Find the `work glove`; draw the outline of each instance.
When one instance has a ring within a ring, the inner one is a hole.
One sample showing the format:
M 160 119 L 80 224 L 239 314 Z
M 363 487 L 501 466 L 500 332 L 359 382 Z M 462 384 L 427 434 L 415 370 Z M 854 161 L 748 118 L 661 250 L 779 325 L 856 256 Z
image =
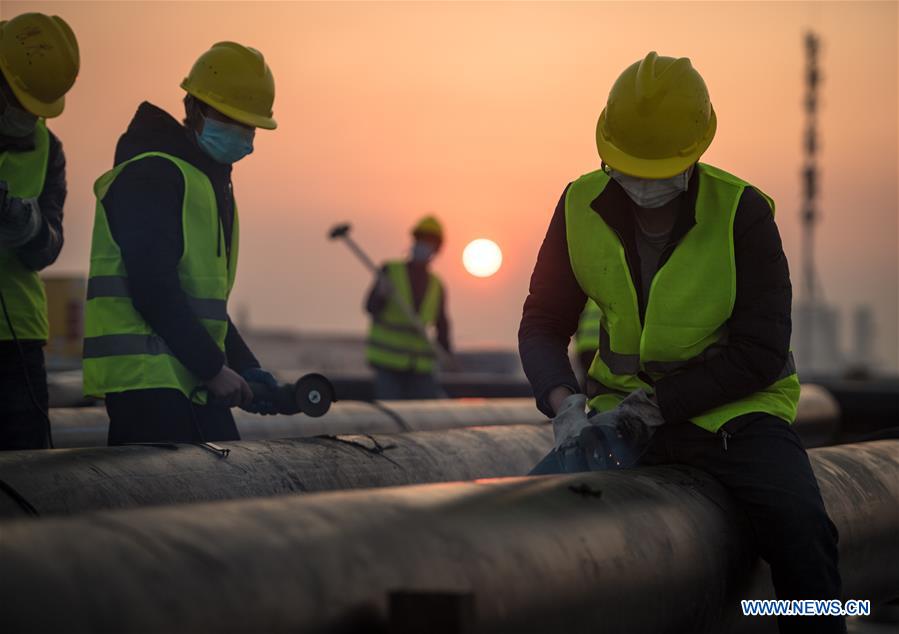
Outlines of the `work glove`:
M 602 427 L 604 433 L 609 440 L 618 465 L 624 467 L 635 464 L 646 448 L 655 432 L 664 422 L 660 409 L 644 390 L 636 390 L 628 395 L 616 408 L 600 414 L 590 422 Z
M 572 394 L 563 401 L 556 415 L 552 420 L 554 437 L 554 448 L 557 450 L 564 445 L 576 441 L 582 430 L 590 425 L 586 412 L 586 406 L 587 400 L 585 394 Z
M 15 197 L 9 194 L 6 182 L 0 180 L 0 247 L 9 248 L 15 248 L 27 243 L 39 232 L 41 225 L 41 213 L 36 199 L 26 199 Z
M 274 401 L 274 394 L 278 387 L 278 383 L 274 376 L 269 372 L 260 368 L 249 368 L 241 372 L 241 375 L 247 383 L 252 383 L 261 384 L 269 388 L 270 395 L 254 393 L 254 400 L 248 405 L 241 408 L 246 411 L 266 415 L 272 415 L 277 414 L 276 405 Z
M 576 399 L 574 395 L 565 400 L 554 422 L 555 448 L 531 470 L 530 475 L 542 475 L 558 473 L 572 473 L 595 470 L 618 469 L 634 466 L 647 447 L 656 429 L 664 423 L 660 410 L 644 391 L 639 390 L 630 394 L 614 409 L 581 418 L 578 414 L 582 412 L 587 398 Z

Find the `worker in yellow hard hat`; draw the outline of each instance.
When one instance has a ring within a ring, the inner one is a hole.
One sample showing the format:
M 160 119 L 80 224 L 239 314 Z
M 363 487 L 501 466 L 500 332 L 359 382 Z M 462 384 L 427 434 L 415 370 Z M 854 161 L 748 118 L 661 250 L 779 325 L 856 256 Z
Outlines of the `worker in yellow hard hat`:
M 541 410 L 554 419 L 555 449 L 535 468 L 534 473 L 681 463 L 709 472 L 727 488 L 751 522 L 759 553 L 770 565 L 777 598 L 840 599 L 836 530 L 827 513 L 802 443 L 792 428 L 799 397 L 799 383 L 790 349 L 791 282 L 770 198 L 747 181 L 699 161 L 715 136 L 717 122 L 705 81 L 687 58 L 664 57 L 652 52 L 626 68 L 615 81 L 595 129 L 601 167 L 574 180 L 564 189 L 538 256 L 519 330 L 520 356 Z M 591 392 L 584 395 L 572 371 L 566 349 L 587 300 L 599 305 L 598 349 L 588 370 Z M 840 617 L 781 619 L 781 632 L 843 632 L 844 624 Z
M 434 376 L 440 360 L 451 359 L 450 327 L 447 315 L 445 286 L 437 275 L 430 270 L 430 263 L 440 250 L 444 240 L 443 226 L 434 216 L 426 216 L 417 223 L 411 230 L 413 242 L 408 260 L 386 261 L 368 296 L 365 308 L 371 317 L 366 353 L 367 360 L 375 372 L 375 393 L 378 400 L 443 398 L 445 394 Z M 428 329 L 436 327 L 437 343 L 430 341 Z
M 74 34 L 63 18 L 37 13 L 26 13 L 0 23 L 0 310 L 0 450 L 48 447 L 50 438 L 47 385 L 43 349 L 49 335 L 46 299 L 39 272 L 56 261 L 63 244 L 62 216 L 66 193 L 66 161 L 60 141 L 47 127 L 46 120 L 61 115 L 65 105 L 65 95 L 73 85 L 79 70 L 79 48 Z
M 199 57 L 183 81 L 185 116 L 182 123 L 152 104 L 143 102 L 116 147 L 114 167 L 95 182 L 96 206 L 86 310 L 84 353 L 84 393 L 105 398 L 110 421 L 109 444 L 130 442 L 231 440 L 239 437 L 229 406 L 262 413 L 274 413 L 274 405 L 255 398 L 247 382 L 275 385 L 275 378 L 261 367 L 229 317 L 226 304 L 236 275 L 239 243 L 239 222 L 231 176 L 233 165 L 252 152 L 256 128 L 273 129 L 274 76 L 261 52 L 234 42 L 218 42 Z

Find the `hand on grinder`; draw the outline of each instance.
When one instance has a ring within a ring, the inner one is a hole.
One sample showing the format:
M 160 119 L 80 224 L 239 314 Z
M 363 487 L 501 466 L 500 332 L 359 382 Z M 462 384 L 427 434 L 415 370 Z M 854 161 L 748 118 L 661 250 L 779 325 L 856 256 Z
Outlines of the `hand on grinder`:
M 633 466 L 645 450 L 657 428 L 664 423 L 659 407 L 644 390 L 636 390 L 623 399 L 616 408 L 602 413 L 590 419 L 591 424 L 601 427 L 613 450 L 620 466 Z
M 269 372 L 260 368 L 248 368 L 241 373 L 242 378 L 249 383 L 259 384 L 268 389 L 269 394 L 254 394 L 252 401 L 250 403 L 240 406 L 246 411 L 266 415 L 273 415 L 278 413 L 276 404 L 274 399 L 278 384 L 274 376 Z
M 246 381 L 231 368 L 223 366 L 219 373 L 214 377 L 206 382 L 207 389 L 218 405 L 228 407 L 249 405 L 253 398 L 252 392 Z

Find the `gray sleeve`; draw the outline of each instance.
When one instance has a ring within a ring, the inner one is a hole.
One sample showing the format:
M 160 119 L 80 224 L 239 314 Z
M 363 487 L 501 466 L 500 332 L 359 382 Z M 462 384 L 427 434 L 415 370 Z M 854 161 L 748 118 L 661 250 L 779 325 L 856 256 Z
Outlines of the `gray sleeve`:
M 25 244 L 16 248 L 15 253 L 24 266 L 34 271 L 40 271 L 54 263 L 58 257 L 63 246 L 63 209 L 67 194 L 66 171 L 66 161 L 61 142 L 51 131 L 49 137 L 49 154 L 44 187 L 37 201 L 40 213 L 40 225 L 36 234 Z

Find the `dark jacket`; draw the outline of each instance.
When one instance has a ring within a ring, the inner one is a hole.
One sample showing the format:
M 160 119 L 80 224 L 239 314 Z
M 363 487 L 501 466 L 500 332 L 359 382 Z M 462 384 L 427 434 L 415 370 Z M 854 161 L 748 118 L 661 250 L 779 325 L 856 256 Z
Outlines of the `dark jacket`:
M 178 278 L 177 266 L 183 252 L 182 209 L 184 186 L 182 174 L 172 162 L 164 158 L 150 157 L 128 165 L 116 178 L 103 200 L 112 235 L 121 250 L 134 306 L 156 333 L 162 337 L 174 354 L 188 369 L 202 380 L 212 379 L 226 363 L 237 371 L 260 366 L 229 318 L 224 356 L 191 308 Z M 216 163 L 199 148 L 192 133 L 162 110 L 144 101 L 139 107 L 127 130 L 118 141 L 114 162 L 118 164 L 144 152 L 159 151 L 181 158 L 200 170 L 208 177 L 213 187 L 225 237 L 226 253 L 210 253 L 210 257 L 225 257 L 230 250 L 234 208 L 231 180 L 231 166 Z
M 38 203 L 42 217 L 42 224 L 37 234 L 27 243 L 15 249 L 16 255 L 25 267 L 35 271 L 40 271 L 55 262 L 63 246 L 63 208 L 67 193 L 66 174 L 66 161 L 61 142 L 53 133 L 49 132 L 49 153 L 44 185 L 42 192 L 38 198 Z M 29 151 L 34 149 L 35 140 L 33 134 L 23 138 L 13 138 L 0 135 L 0 153 Z
M 791 329 L 791 286 L 788 267 L 778 230 L 767 202 L 754 188 L 746 188 L 738 205 L 734 223 L 736 274 L 736 301 L 728 323 L 729 337 L 722 353 L 694 366 L 656 381 L 654 387 L 663 416 L 668 423 L 682 422 L 713 408 L 747 396 L 773 383 L 787 363 Z M 540 411 L 553 416 L 546 400 L 550 391 L 556 386 L 566 386 L 575 392 L 581 392 L 567 356 L 568 340 L 576 330 L 586 297 L 574 277 L 567 246 L 563 192 L 538 255 L 523 313 L 519 333 L 519 349 L 524 369 L 532 385 Z M 619 185 L 612 181 L 591 205 L 617 233 L 622 241 L 637 296 L 641 299 L 640 262 L 634 238 L 633 204 Z M 699 171 L 695 171 L 687 191 L 679 197 L 678 216 L 667 248 L 659 264 L 663 265 L 675 247 L 695 223 L 695 205 Z M 641 321 L 646 309 L 640 300 Z
M 414 309 L 418 311 L 424 298 L 429 280 L 429 272 L 426 265 L 409 261 L 406 265 L 412 292 Z M 446 311 L 446 289 L 444 285 L 438 310 L 438 317 L 436 322 L 437 338 L 438 342 L 447 352 L 451 352 L 450 335 L 450 326 Z M 378 282 L 376 279 L 367 297 L 365 309 L 373 317 L 378 316 L 387 305 L 389 298 L 378 292 Z M 382 275 L 387 275 L 386 264 L 381 270 Z

